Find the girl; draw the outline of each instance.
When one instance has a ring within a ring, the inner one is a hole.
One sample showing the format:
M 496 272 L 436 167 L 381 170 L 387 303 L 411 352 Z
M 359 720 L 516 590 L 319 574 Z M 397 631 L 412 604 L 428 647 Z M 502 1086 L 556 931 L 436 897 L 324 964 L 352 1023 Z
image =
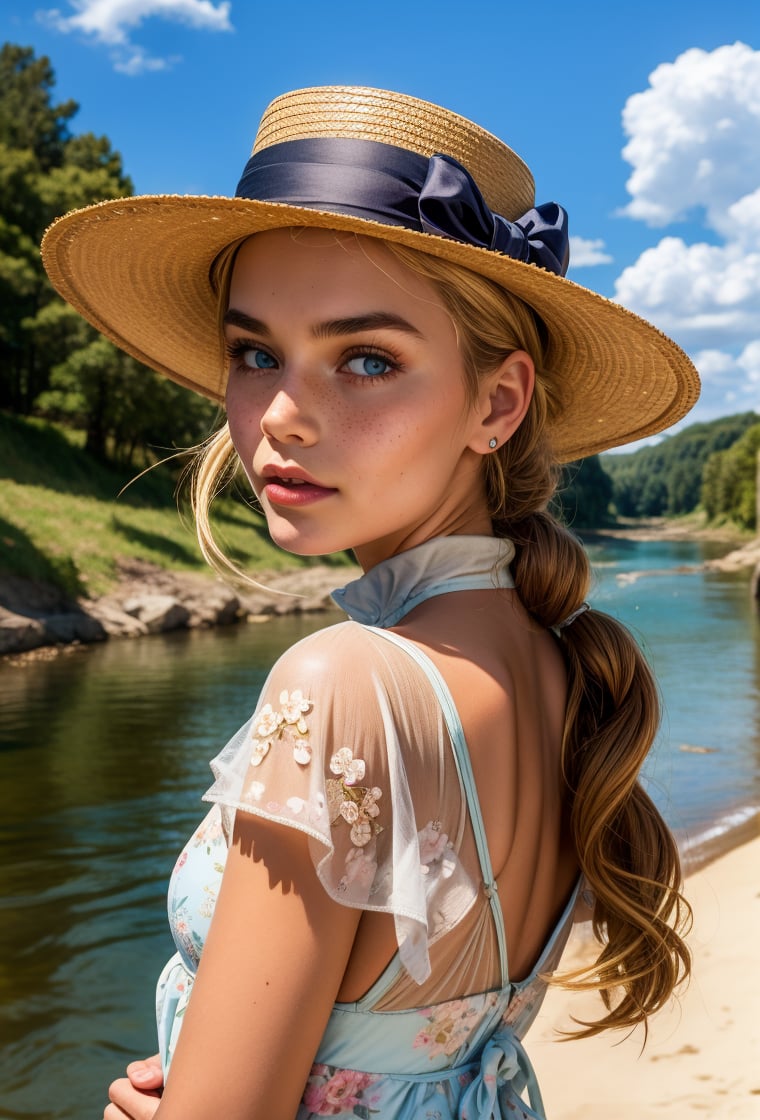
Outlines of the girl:
M 158 982 L 160 1072 L 141 1062 L 111 1088 L 105 1120 L 348 1117 L 542 1117 L 544 1108 L 522 1040 L 555 970 L 582 894 L 591 900 L 600 953 L 594 966 L 563 981 L 601 991 L 604 1013 L 580 1034 L 644 1024 L 688 972 L 677 848 L 637 778 L 659 720 L 654 682 L 630 634 L 585 602 L 590 573 L 582 547 L 548 512 L 559 464 L 662 429 L 682 417 L 698 396 L 697 373 L 676 345 L 627 311 L 563 279 L 568 257 L 566 214 L 556 203 L 535 207 L 531 173 L 510 148 L 462 117 L 405 96 L 368 89 L 326 88 L 286 94 L 267 109 L 235 198 L 147 197 L 104 203 L 64 217 L 46 234 L 44 260 L 56 288 L 108 337 L 167 376 L 226 404 L 228 422 L 204 448 L 193 485 L 199 537 L 209 561 L 230 570 L 209 529 L 208 506 L 227 478 L 243 468 L 279 546 L 304 556 L 352 548 L 365 574 L 334 596 L 350 619 L 299 642 L 275 664 L 253 716 L 212 764 L 211 811 L 179 858 L 169 889 L 169 918 L 177 950 Z

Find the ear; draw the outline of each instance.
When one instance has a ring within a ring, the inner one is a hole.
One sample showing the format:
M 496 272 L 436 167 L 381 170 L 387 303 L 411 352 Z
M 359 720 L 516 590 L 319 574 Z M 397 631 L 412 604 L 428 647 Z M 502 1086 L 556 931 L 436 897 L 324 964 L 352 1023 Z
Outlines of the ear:
M 535 369 L 533 361 L 527 352 L 518 350 L 510 353 L 493 373 L 483 381 L 476 413 L 476 424 L 469 447 L 480 454 L 489 454 L 508 440 L 521 423 L 529 407 L 535 384 Z M 495 438 L 496 445 L 490 445 Z

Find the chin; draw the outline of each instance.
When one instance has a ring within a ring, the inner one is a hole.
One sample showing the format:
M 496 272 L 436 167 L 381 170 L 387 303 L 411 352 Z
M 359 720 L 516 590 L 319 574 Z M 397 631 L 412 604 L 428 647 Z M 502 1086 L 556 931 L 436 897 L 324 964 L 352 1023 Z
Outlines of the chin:
M 296 556 L 307 557 L 315 557 L 324 556 L 344 551 L 350 548 L 350 544 L 323 538 L 310 538 L 294 530 L 292 526 L 268 525 L 269 533 L 272 542 L 284 551 Z

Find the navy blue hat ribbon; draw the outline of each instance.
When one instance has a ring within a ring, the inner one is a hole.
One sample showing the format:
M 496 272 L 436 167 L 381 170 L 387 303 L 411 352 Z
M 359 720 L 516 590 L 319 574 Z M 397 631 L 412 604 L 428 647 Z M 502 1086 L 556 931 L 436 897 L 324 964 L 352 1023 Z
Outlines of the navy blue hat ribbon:
M 236 197 L 283 203 L 339 213 L 425 232 L 498 252 L 516 260 L 532 263 L 558 275 L 565 275 L 569 260 L 567 213 L 556 203 L 541 204 L 513 222 L 490 210 L 472 176 L 462 164 L 448 155 L 421 156 L 414 152 L 373 141 L 322 137 L 284 142 L 259 151 L 248 161 L 237 189 Z

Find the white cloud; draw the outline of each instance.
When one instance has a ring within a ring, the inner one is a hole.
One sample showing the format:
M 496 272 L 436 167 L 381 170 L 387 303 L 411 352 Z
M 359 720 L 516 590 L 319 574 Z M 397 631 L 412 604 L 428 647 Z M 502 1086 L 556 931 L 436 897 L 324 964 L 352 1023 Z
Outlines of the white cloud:
M 199 30 L 228 31 L 233 29 L 229 19 L 231 2 L 222 2 L 215 5 L 211 0 L 70 0 L 76 14 L 64 16 L 59 9 L 49 9 L 38 13 L 39 18 L 64 33 L 79 32 L 112 49 L 112 59 L 116 70 L 131 75 L 136 75 L 145 71 L 166 69 L 179 59 L 175 56 L 162 58 L 150 55 L 144 48 L 132 41 L 131 32 L 151 17 L 184 24 Z
M 753 386 L 760 388 L 760 340 L 755 340 L 746 347 L 744 349 L 737 359 L 737 363 L 746 373 L 748 382 Z
M 725 381 L 735 369 L 735 360 L 730 354 L 719 350 L 710 349 L 694 353 L 693 359 L 704 384 L 709 383 L 720 383 Z
M 611 263 L 614 259 L 605 250 L 604 240 L 570 236 L 570 268 L 587 267 Z
M 629 98 L 623 110 L 623 128 L 629 140 L 622 153 L 634 169 L 626 185 L 632 199 L 623 212 L 659 226 L 683 217 L 696 206 L 705 209 L 710 227 L 736 199 L 756 189 L 760 178 L 760 53 L 739 42 L 709 52 L 699 49 L 688 50 L 673 62 L 659 65 L 650 76 L 648 89 Z
M 760 407 L 760 53 L 739 42 L 709 52 L 693 49 L 653 71 L 648 89 L 629 98 L 623 113 L 624 129 L 629 138 L 622 155 L 634 166 L 627 185 L 631 200 L 622 213 L 653 225 L 664 225 L 686 218 L 701 218 L 710 238 L 689 244 L 681 236 L 665 235 L 619 275 L 615 287 L 615 299 L 655 323 L 690 352 L 703 378 L 703 395 L 692 420 Z
M 716 246 L 701 242 L 688 246 L 681 238 L 669 236 L 662 239 L 655 247 L 645 250 L 635 262 L 621 273 L 615 284 L 615 299 L 652 321 L 686 347 L 708 347 L 713 344 L 737 346 L 745 344 L 760 335 L 760 249 L 747 253 L 739 242 Z
M 736 356 L 724 351 L 711 349 L 696 352 L 692 357 L 702 379 L 702 394 L 696 419 L 707 420 L 726 414 L 760 410 L 760 341 L 753 341 Z M 685 422 L 691 422 L 693 416 Z

